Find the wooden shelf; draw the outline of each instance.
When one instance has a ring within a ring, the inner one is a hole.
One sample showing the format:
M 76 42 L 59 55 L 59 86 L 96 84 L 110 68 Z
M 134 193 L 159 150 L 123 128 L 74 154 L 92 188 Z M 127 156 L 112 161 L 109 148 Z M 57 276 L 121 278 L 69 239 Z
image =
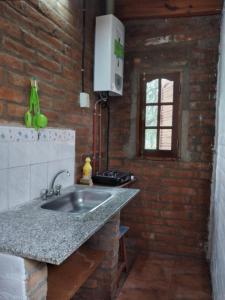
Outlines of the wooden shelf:
M 68 300 L 72 298 L 72 297 L 84 283 L 102 261 L 104 257 L 105 253 L 103 251 L 91 249 L 85 246 L 83 246 L 72 255 L 63 263 L 59 266 L 52 265 L 48 264 L 48 289 L 47 300 Z

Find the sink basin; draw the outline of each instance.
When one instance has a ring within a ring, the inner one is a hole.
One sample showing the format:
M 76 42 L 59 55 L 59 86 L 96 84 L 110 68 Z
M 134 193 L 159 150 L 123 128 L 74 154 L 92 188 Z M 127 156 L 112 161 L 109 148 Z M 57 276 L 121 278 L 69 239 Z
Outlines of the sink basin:
M 92 191 L 88 191 L 83 190 L 79 191 L 74 191 L 64 195 L 57 196 L 57 198 L 49 202 L 42 205 L 41 208 L 49 210 L 53 210 L 56 211 L 73 213 L 81 215 L 85 214 L 95 209 L 99 206 L 101 205 L 110 198 L 112 194 L 107 192 Z

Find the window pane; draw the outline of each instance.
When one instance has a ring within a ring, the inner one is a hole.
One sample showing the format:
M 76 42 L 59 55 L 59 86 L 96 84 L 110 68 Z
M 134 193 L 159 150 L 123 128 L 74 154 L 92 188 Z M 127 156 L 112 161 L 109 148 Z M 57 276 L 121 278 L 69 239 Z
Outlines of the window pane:
M 157 103 L 158 101 L 158 92 L 159 80 L 157 79 L 151 81 L 146 83 L 146 103 Z
M 173 109 L 173 105 L 162 105 L 160 111 L 160 125 L 161 127 L 166 126 L 172 126 Z
M 155 129 L 146 129 L 145 132 L 145 149 L 148 150 L 156 150 L 157 142 L 157 130 Z
M 159 149 L 162 150 L 171 150 L 172 148 L 172 129 L 160 129 L 159 142 Z
M 166 79 L 162 79 L 161 82 L 161 102 L 173 102 L 174 83 L 175 82 Z
M 152 106 L 146 106 L 146 115 L 145 120 L 146 126 L 145 124 L 146 128 L 148 126 L 157 126 L 158 109 L 158 106 L 154 106 L 156 105 Z

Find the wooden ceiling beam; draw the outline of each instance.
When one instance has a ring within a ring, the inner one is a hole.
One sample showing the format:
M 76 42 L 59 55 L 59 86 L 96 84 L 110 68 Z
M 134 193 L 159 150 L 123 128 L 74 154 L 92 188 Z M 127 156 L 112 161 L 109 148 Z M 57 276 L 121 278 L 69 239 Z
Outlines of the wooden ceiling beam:
M 115 13 L 119 18 L 124 20 L 127 19 L 151 18 L 170 17 L 176 17 L 195 16 L 208 15 L 219 14 L 222 12 L 223 4 L 223 0 L 115 0 Z

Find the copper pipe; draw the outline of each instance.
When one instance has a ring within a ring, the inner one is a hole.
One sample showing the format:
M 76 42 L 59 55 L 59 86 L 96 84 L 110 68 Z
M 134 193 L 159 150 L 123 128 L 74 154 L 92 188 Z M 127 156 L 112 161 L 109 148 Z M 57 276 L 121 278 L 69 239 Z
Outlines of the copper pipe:
M 93 167 L 93 174 L 95 174 L 96 170 L 96 126 L 97 128 L 96 124 L 97 118 L 96 119 L 97 113 L 97 107 L 100 103 L 103 100 L 99 99 L 101 100 L 96 101 L 94 106 L 93 117 L 93 165 L 92 163 Z
M 101 172 L 101 168 L 102 152 L 102 107 L 100 102 L 99 107 L 99 172 Z
M 95 174 L 96 168 L 96 113 L 94 109 L 93 116 L 93 157 L 92 164 L 93 170 L 93 174 Z

